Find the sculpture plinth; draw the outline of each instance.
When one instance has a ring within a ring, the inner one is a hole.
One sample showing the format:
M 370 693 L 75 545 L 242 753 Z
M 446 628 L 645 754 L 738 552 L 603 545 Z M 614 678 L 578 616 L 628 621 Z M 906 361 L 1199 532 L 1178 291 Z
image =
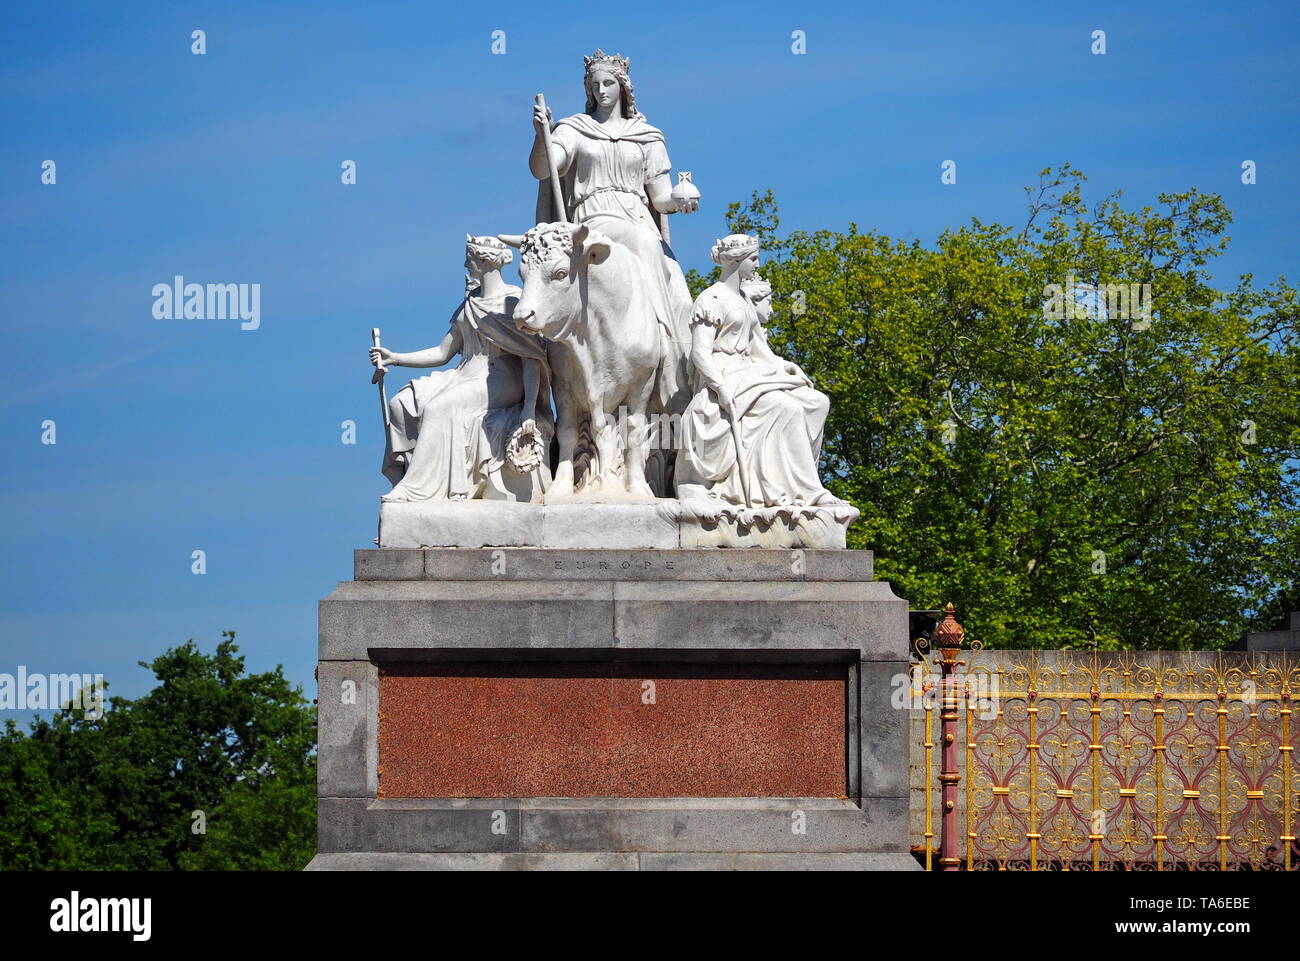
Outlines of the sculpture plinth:
M 847 528 L 860 512 L 850 505 L 743 508 L 725 503 L 681 501 L 673 499 L 590 502 L 577 499 L 543 503 L 523 503 L 504 501 L 433 501 L 381 504 L 378 544 L 386 548 L 473 547 L 600 548 L 783 548 L 844 549 Z
M 890 707 L 891 682 L 907 673 L 907 605 L 873 577 L 869 551 L 703 550 L 383 549 L 356 552 L 355 576 L 320 603 L 319 853 L 311 868 L 907 868 L 907 713 Z

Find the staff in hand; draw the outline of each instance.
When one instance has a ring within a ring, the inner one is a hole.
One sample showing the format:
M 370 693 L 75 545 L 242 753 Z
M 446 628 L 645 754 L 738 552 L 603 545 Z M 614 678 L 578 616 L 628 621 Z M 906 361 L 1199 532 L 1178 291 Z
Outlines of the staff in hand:
M 539 93 L 535 96 L 533 120 L 534 127 L 541 136 L 546 156 L 556 217 L 556 221 L 568 221 L 562 191 L 560 178 L 556 167 L 552 147 L 551 113 L 546 104 L 543 94 Z
M 387 368 L 382 364 L 383 354 L 380 342 L 380 328 L 372 328 L 372 348 L 370 352 L 371 360 L 376 369 L 371 382 L 377 384 L 381 403 L 381 412 L 386 432 L 391 426 L 389 406 L 387 399 L 384 378 Z

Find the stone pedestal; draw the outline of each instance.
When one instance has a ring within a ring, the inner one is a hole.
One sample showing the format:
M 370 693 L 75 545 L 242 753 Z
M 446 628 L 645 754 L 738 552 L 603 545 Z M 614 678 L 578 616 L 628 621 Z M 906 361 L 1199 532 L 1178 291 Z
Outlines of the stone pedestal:
M 1264 632 L 1254 632 L 1247 634 L 1247 642 L 1246 649 L 1251 652 L 1274 651 L 1300 651 L 1300 612 L 1291 612 L 1288 629 L 1284 630 Z
M 501 547 L 529 547 L 549 549 L 650 549 L 705 548 L 832 549 L 845 547 L 847 529 L 860 513 L 853 505 L 742 508 L 720 502 L 598 496 L 593 499 L 575 497 L 536 503 L 492 500 L 432 501 L 381 504 L 378 543 L 382 548 Z
M 320 603 L 319 850 L 309 869 L 841 869 L 917 867 L 907 851 L 907 712 L 891 706 L 891 692 L 907 676 L 907 604 L 872 576 L 871 553 L 841 550 L 581 550 L 487 547 L 356 551 L 355 576 Z

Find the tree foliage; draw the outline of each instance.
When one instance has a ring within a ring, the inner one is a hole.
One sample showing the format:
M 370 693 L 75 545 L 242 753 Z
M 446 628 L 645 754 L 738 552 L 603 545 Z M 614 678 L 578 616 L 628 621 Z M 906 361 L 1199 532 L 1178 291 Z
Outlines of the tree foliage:
M 149 664 L 159 684 L 140 699 L 110 698 L 101 717 L 87 720 L 84 710 L 61 710 L 50 719 L 36 718 L 27 736 L 8 721 L 0 740 L 0 869 L 302 869 L 315 851 L 315 710 L 285 678 L 280 667 L 264 674 L 246 674 L 232 632 L 227 632 L 212 655 L 203 654 L 191 641 L 169 650 Z
M 773 347 L 802 366 L 832 401 L 822 454 L 829 486 L 863 511 L 849 535 L 850 546 L 875 550 L 878 572 L 918 609 L 956 602 L 968 630 L 993 646 L 1217 648 L 1237 641 L 1245 627 L 1275 619 L 1299 582 L 1300 533 L 1296 459 L 1300 452 L 1296 293 L 1283 278 L 1261 287 L 1248 274 L 1226 291 L 1213 286 L 1206 265 L 1226 247 L 1230 213 L 1220 197 L 1194 191 L 1160 194 L 1157 205 L 1126 209 L 1118 193 L 1086 205 L 1082 175 L 1068 167 L 1042 171 L 1022 227 L 979 222 L 943 232 L 933 247 L 858 230 L 778 233 L 777 205 L 770 191 L 727 209 L 728 228 L 759 235 L 764 247 L 763 275 L 774 286 Z M 1044 309 L 1049 284 L 1066 285 L 1150 284 L 1153 312 L 1146 326 L 1137 315 L 1092 308 L 1052 320 Z M 692 273 L 688 279 L 696 293 L 715 278 Z

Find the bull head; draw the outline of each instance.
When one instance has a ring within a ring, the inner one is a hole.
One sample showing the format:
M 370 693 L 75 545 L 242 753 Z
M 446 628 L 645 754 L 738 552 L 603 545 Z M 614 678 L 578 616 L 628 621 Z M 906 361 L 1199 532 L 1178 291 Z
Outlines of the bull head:
M 498 235 L 503 242 L 521 250 L 520 274 L 524 289 L 514 312 L 514 320 L 521 329 L 556 339 L 565 338 L 582 312 L 584 296 L 580 276 L 590 265 L 603 263 L 611 253 L 611 241 L 598 231 L 592 231 L 586 224 L 558 223 L 539 224 L 523 235 Z

